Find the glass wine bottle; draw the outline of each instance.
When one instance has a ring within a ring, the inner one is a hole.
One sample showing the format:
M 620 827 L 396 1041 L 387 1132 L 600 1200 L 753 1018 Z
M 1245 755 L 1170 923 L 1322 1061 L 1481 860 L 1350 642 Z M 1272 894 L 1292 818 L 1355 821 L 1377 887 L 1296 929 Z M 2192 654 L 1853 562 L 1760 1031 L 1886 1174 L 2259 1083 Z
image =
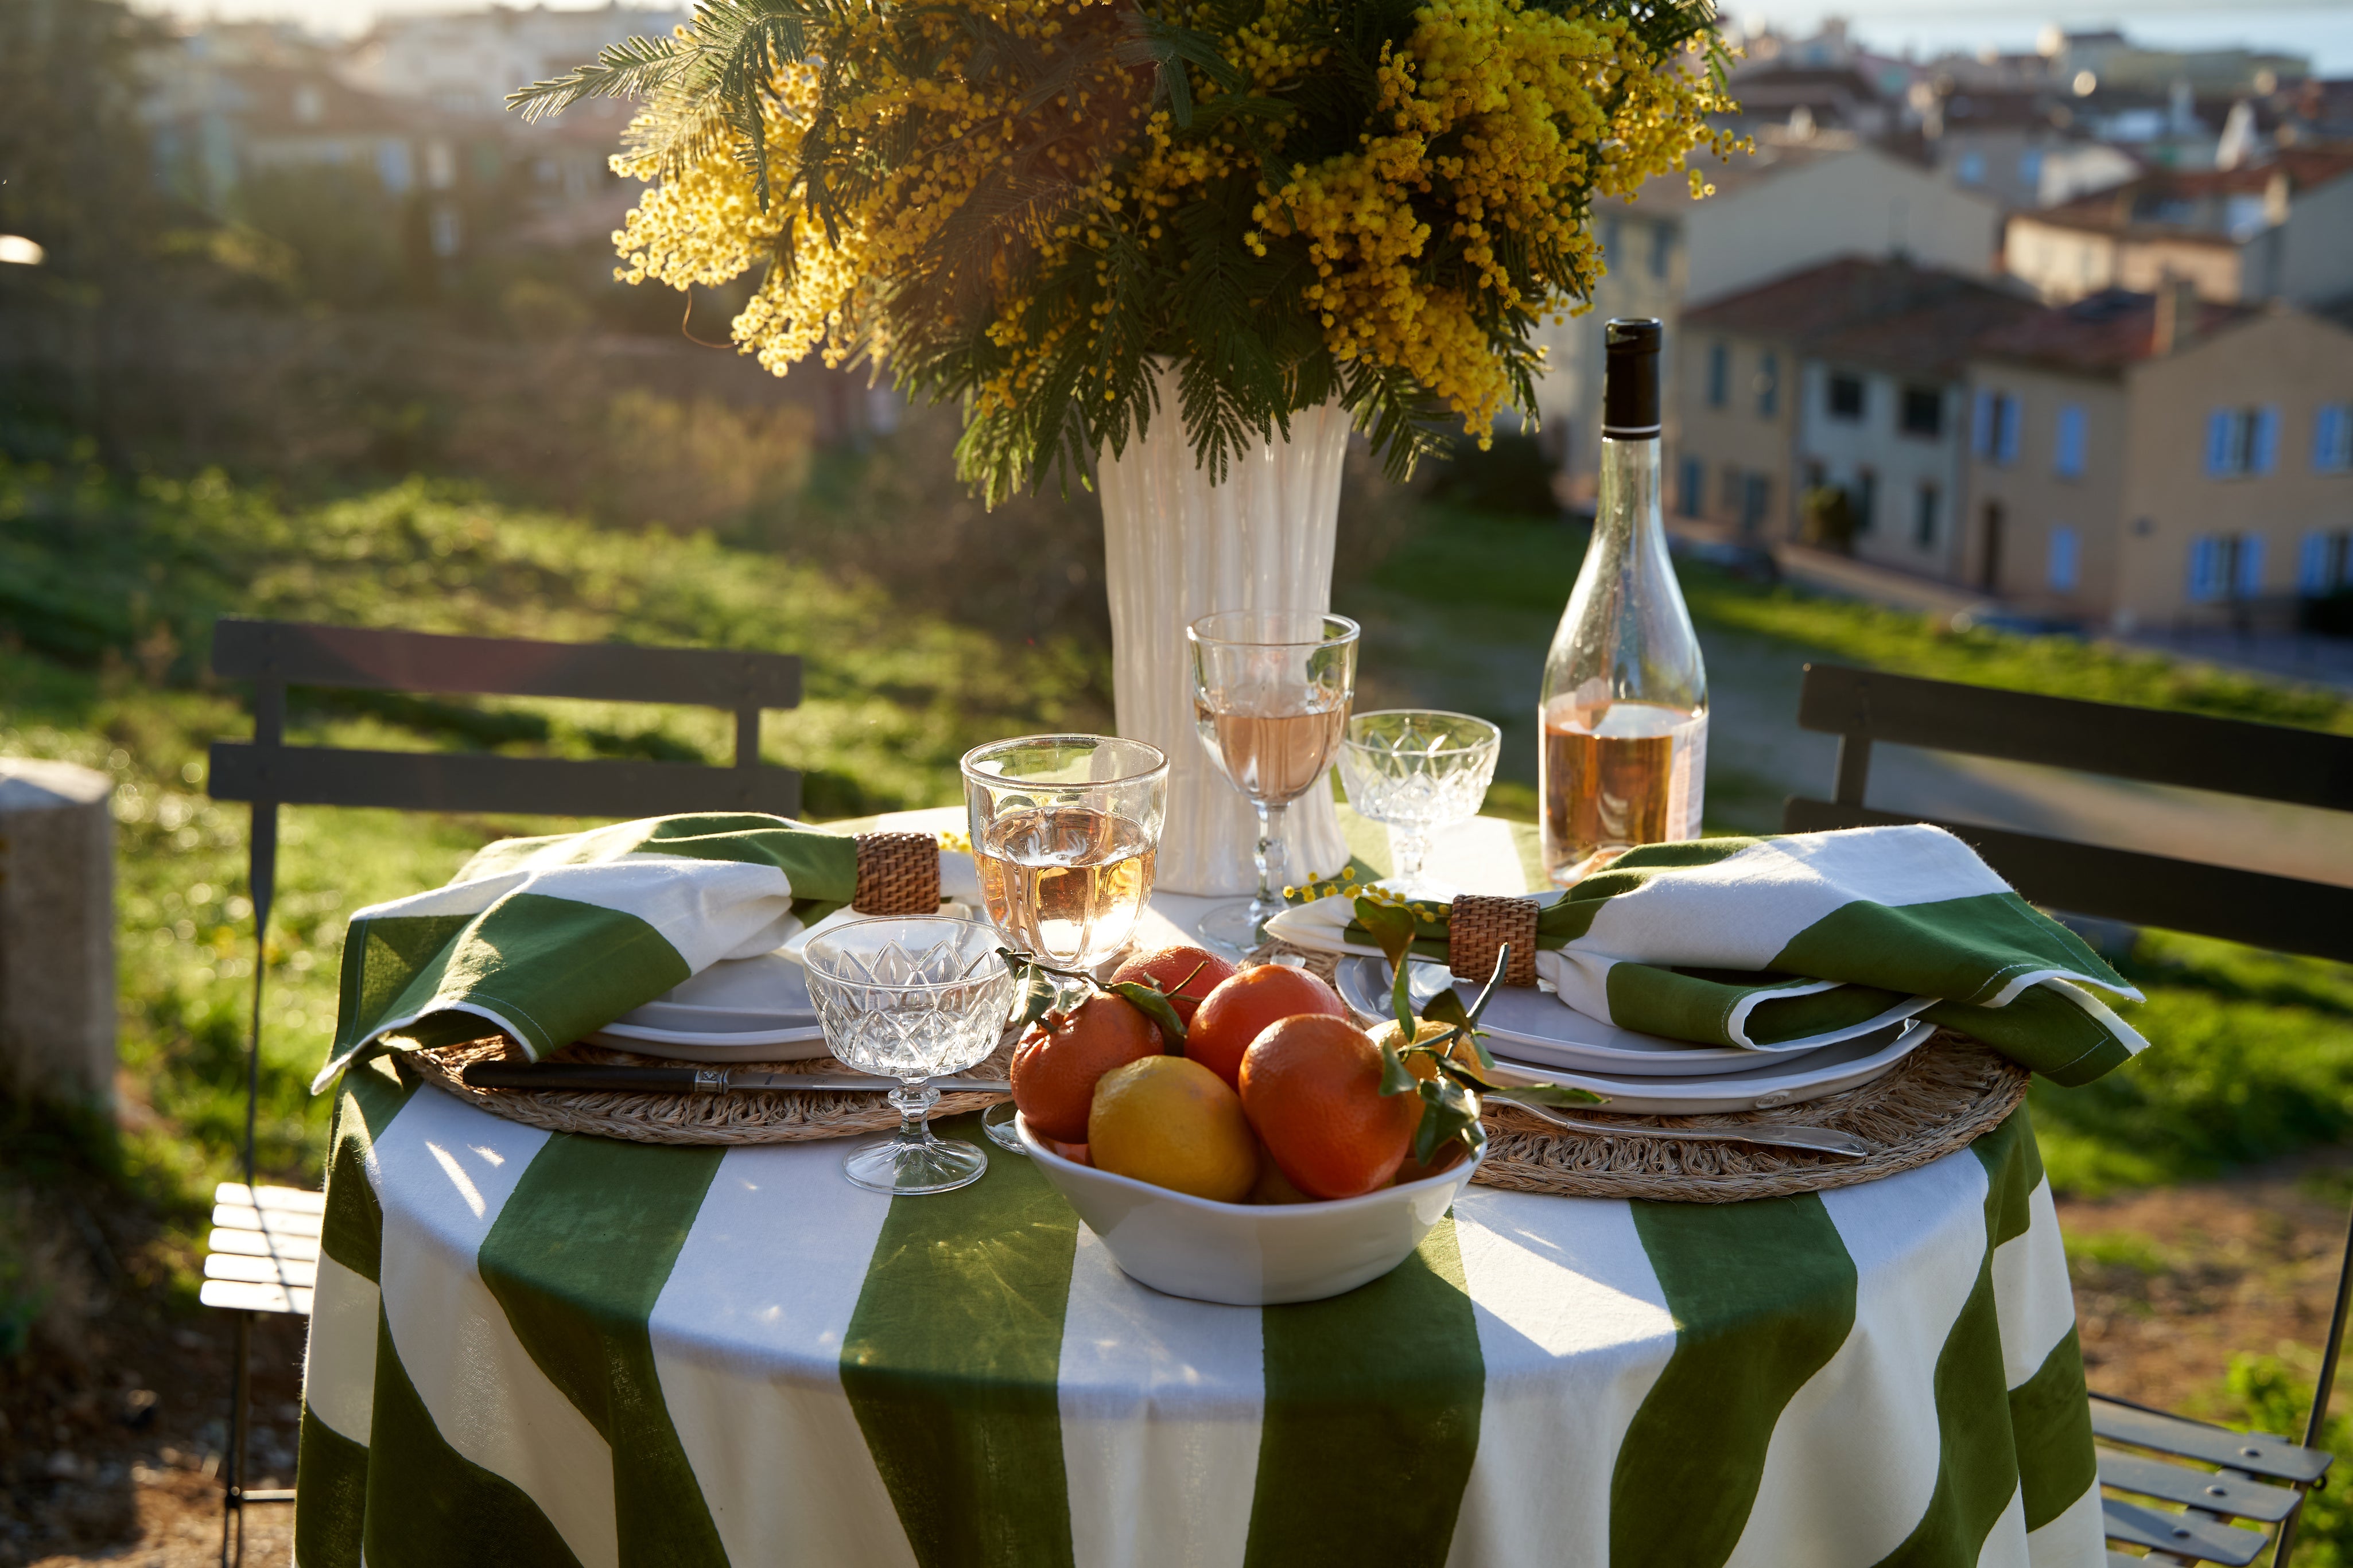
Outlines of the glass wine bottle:
M 1703 810 L 1707 703 L 1702 652 L 1669 558 L 1662 515 L 1659 370 L 1662 327 L 1655 319 L 1622 318 L 1607 322 L 1603 422 L 1597 514 L 1590 544 L 1547 656 L 1540 702 L 1543 858 L 1547 874 L 1556 886 L 1567 886 L 1638 844 L 1697 837 Z

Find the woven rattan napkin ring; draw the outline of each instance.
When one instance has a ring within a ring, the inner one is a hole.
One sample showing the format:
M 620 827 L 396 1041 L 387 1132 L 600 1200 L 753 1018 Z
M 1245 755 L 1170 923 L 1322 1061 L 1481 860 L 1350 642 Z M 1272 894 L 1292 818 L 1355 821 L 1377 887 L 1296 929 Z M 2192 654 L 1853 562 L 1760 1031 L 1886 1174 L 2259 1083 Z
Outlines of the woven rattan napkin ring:
M 1508 942 L 1513 952 L 1503 980 L 1507 985 L 1531 987 L 1538 982 L 1535 963 L 1538 906 L 1530 900 L 1514 897 L 1464 894 L 1451 901 L 1449 929 L 1449 965 L 1454 976 L 1483 983 L 1493 973 L 1498 949 Z
M 860 834 L 856 838 L 857 869 L 852 908 L 857 913 L 871 916 L 911 916 L 936 914 L 941 900 L 940 850 L 938 838 L 931 833 L 894 831 Z

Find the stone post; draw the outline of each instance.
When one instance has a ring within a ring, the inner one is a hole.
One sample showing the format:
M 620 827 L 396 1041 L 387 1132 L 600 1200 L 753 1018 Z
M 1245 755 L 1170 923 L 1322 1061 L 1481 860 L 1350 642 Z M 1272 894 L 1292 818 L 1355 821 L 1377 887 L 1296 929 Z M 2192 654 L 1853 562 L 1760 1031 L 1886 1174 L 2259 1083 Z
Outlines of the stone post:
M 0 758 L 0 1087 L 15 1097 L 111 1110 L 116 1058 L 116 981 L 113 948 L 111 782 L 101 773 L 67 763 Z

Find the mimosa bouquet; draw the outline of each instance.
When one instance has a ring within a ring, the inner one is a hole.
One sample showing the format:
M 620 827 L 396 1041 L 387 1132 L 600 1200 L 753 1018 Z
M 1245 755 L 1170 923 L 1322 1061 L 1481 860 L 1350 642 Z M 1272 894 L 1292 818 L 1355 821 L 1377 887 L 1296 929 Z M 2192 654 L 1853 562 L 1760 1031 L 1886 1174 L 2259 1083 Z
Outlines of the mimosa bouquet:
M 1164 410 L 1161 367 L 1173 366 L 1176 409 L 1202 467 L 1219 478 L 1231 459 L 1336 396 L 1399 475 L 1456 427 L 1483 440 L 1506 405 L 1533 415 L 1539 321 L 1581 305 L 1601 270 L 1590 207 L 1730 139 L 1705 117 L 1732 107 L 1706 0 L 705 0 L 669 38 L 628 40 L 570 74 L 514 95 L 530 116 L 596 94 L 642 100 L 616 170 L 652 184 L 616 238 L 627 280 L 716 286 L 757 269 L 758 286 L 731 327 L 735 342 L 777 374 L 815 352 L 829 365 L 869 363 L 913 398 L 964 405 L 960 471 L 995 501 L 1055 470 L 1084 477 L 1097 451 L 1123 452 Z

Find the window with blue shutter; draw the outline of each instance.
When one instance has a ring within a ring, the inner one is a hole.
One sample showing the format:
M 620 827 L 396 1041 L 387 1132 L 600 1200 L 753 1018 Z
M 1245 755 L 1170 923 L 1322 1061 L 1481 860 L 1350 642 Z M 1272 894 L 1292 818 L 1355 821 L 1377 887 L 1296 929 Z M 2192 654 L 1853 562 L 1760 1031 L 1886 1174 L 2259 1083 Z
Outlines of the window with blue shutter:
M 2226 409 L 2215 409 L 2210 413 L 2207 437 L 2206 472 L 2209 477 L 2226 477 L 2233 471 L 2232 454 L 2235 412 Z
M 2050 533 L 2047 569 L 2048 586 L 2056 593 L 2072 593 L 2076 589 L 2079 578 L 2079 538 L 2076 529 L 2067 526 L 2056 526 Z
M 2249 444 L 2249 468 L 2253 473 L 2259 475 L 2271 473 L 2276 466 L 2280 417 L 2276 405 L 2264 405 L 2252 412 L 2252 427 Z
M 2221 541 L 2213 535 L 2198 535 L 2190 540 L 2189 547 L 2187 597 L 2193 603 L 2208 602 L 2221 596 Z
M 2073 403 L 2061 405 L 2058 415 L 2054 453 L 2054 470 L 2060 477 L 2081 478 L 2085 468 L 2086 418 L 2084 407 Z
M 1678 513 L 1685 518 L 1698 518 L 1703 514 L 1705 472 L 1704 462 L 1697 458 L 1685 458 L 1681 460 L 1678 469 Z
M 2234 578 L 2231 587 L 2237 596 L 2250 598 L 2261 593 L 2265 546 L 2263 535 L 2248 533 L 2237 536 L 2233 560 Z
M 1979 390 L 1975 395 L 1972 415 L 1971 444 L 1973 451 L 1979 456 L 1989 456 L 1993 449 L 1995 395 L 1990 391 Z
M 1997 399 L 1995 454 L 1998 461 L 2005 465 L 2016 462 L 2020 455 L 2021 440 L 2021 405 L 2018 397 L 2003 395 Z
M 1710 407 L 1724 407 L 1727 401 L 1728 394 L 1730 353 L 1727 344 L 1717 342 L 1709 347 L 1707 371 L 1707 401 Z
M 2321 404 L 2316 414 L 2313 450 L 2313 468 L 2322 472 L 2339 472 L 2353 468 L 2353 403 Z

